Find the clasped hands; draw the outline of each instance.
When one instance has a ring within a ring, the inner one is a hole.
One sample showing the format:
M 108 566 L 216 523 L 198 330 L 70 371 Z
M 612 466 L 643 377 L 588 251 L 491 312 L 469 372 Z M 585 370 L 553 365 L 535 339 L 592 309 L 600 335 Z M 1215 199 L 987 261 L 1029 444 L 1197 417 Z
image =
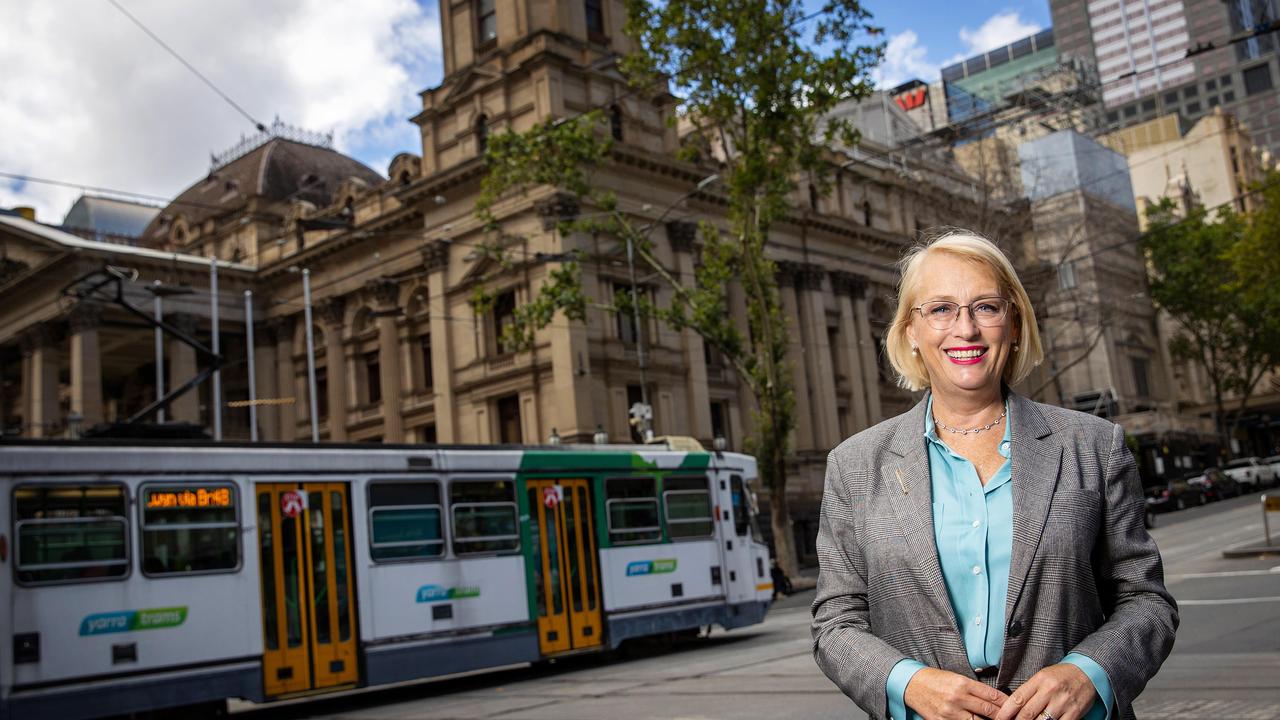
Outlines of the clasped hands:
M 905 704 L 925 720 L 973 720 L 978 717 L 993 720 L 1080 720 L 1090 708 L 1097 694 L 1086 673 L 1070 663 L 1060 663 L 1042 669 L 1010 695 L 977 681 L 952 672 L 931 668 L 920 669 L 910 680 L 904 694 Z

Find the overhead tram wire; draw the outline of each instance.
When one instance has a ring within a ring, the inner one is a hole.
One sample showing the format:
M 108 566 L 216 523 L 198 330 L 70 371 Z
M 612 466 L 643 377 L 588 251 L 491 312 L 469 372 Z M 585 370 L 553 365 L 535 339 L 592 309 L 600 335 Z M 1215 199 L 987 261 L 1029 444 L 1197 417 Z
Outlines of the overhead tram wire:
M 260 122 L 184 58 L 116 0 L 106 0 L 190 71 L 254 126 L 260 132 L 268 132 L 267 126 Z

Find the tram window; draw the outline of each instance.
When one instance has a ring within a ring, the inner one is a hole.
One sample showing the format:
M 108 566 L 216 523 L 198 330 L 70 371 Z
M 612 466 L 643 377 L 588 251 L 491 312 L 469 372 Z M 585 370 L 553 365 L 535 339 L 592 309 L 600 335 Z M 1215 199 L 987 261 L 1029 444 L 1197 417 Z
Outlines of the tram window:
M 606 493 L 606 507 L 610 540 L 614 543 L 656 542 L 662 540 L 655 480 L 649 477 L 632 477 L 628 478 L 608 478 L 605 483 Z
M 673 539 L 690 538 L 703 538 L 711 536 L 714 530 L 713 512 L 706 477 L 675 477 L 664 479 L 664 490 L 663 494 L 668 532 L 669 537 Z
M 440 489 L 438 482 L 380 482 L 369 485 L 369 495 L 372 560 L 379 561 L 442 557 L 444 553 L 444 541 L 442 523 L 443 507 L 441 502 Z
M 117 579 L 127 575 L 129 567 L 127 544 L 126 494 L 123 485 L 36 485 L 19 486 L 14 492 L 15 571 L 18 582 L 32 584 Z
M 750 519 L 748 501 L 742 477 L 734 474 L 731 478 L 731 492 L 735 533 L 740 536 L 747 536 L 750 530 Z
M 142 485 L 139 501 L 142 543 L 142 570 L 146 576 L 170 576 L 232 571 L 239 568 L 240 537 L 236 488 L 226 484 L 168 486 Z
M 453 544 L 455 555 L 514 552 L 519 550 L 518 524 L 513 482 L 505 481 L 467 481 L 451 483 L 449 492 L 450 498 Z

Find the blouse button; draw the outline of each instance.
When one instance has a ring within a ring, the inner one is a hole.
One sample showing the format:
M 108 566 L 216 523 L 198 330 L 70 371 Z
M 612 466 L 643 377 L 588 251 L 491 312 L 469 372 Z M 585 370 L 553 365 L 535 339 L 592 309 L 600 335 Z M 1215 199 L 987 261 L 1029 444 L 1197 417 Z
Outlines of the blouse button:
M 981 567 L 976 565 L 972 568 L 973 575 L 977 575 L 981 574 Z

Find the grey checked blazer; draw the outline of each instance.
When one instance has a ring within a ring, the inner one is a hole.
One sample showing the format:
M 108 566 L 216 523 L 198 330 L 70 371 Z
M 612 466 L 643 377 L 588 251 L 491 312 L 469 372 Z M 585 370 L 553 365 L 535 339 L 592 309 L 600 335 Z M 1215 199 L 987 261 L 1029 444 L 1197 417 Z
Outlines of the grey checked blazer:
M 1170 653 L 1179 619 L 1175 602 L 1164 587 L 1162 564 L 1156 545 L 1144 528 L 1144 499 L 1134 460 L 1125 445 L 1121 428 L 1097 417 L 1037 403 L 1010 393 L 1013 541 L 1005 619 L 1005 640 L 998 676 L 987 682 L 1009 693 L 1035 673 L 1075 650 L 1095 660 L 1107 673 L 1117 700 L 1116 717 L 1132 717 L 1132 702 Z M 973 678 L 940 567 L 935 544 L 928 454 L 923 435 L 926 400 L 910 411 L 849 438 L 829 454 L 817 544 L 820 571 L 812 613 L 813 652 L 822 672 L 873 718 L 883 718 L 887 709 L 885 685 L 892 667 L 905 657 Z

